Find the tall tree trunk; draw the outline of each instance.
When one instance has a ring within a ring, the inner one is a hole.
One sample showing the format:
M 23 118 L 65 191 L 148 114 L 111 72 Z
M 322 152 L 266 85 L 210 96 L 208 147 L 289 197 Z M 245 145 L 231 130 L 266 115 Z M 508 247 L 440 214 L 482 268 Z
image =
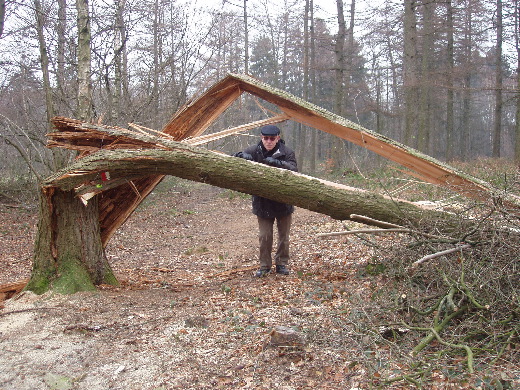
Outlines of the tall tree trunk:
M 56 57 L 57 63 L 56 86 L 60 97 L 58 99 L 59 104 L 57 107 L 59 113 L 61 104 L 65 99 L 65 88 L 66 84 L 65 79 L 65 66 L 66 62 L 65 55 L 65 51 L 67 36 L 66 37 L 67 15 L 67 7 L 66 0 L 57 0 L 58 8 L 58 18 L 56 26 L 57 44 L 57 52 Z
M 36 26 L 38 41 L 43 84 L 43 88 L 45 93 L 45 100 L 47 124 L 47 133 L 51 128 L 51 120 L 55 115 L 53 92 L 50 80 L 49 61 L 46 42 L 44 35 L 44 29 L 46 24 L 45 17 L 40 0 L 34 0 L 34 8 L 36 20 Z M 57 149 L 52 151 L 53 160 L 52 165 L 54 170 L 59 169 L 66 165 L 67 153 L 62 150 Z
M 94 117 L 94 112 L 92 96 L 91 73 L 91 39 L 90 18 L 88 0 L 76 0 L 78 37 L 77 59 L 78 61 L 77 70 L 78 78 L 78 95 L 77 118 L 84 121 L 91 121 Z
M 152 128 L 159 128 L 159 108 L 160 104 L 159 91 L 159 72 L 162 42 L 160 35 L 161 15 L 160 17 L 161 9 L 159 6 L 159 0 L 155 0 L 153 13 L 154 17 L 153 26 L 153 51 L 152 55 L 153 59 L 152 87 L 151 96 L 152 94 L 151 109 L 151 117 L 149 118 Z
M 335 66 L 335 73 L 334 106 L 334 112 L 340 116 L 344 116 L 344 111 L 346 96 L 345 91 L 348 91 L 346 79 L 350 77 L 350 74 L 345 75 L 346 71 L 345 46 L 347 33 L 346 28 L 346 24 L 344 14 L 344 7 L 343 0 L 336 0 L 337 10 L 338 31 L 336 37 L 334 50 L 336 63 Z M 331 157 L 331 163 L 330 168 L 336 171 L 340 168 L 344 147 L 344 143 L 342 139 L 336 138 L 332 138 Z
M 94 197 L 85 207 L 72 191 L 67 190 L 42 188 L 40 195 L 39 221 L 36 238 L 31 279 L 26 288 L 41 294 L 50 288 L 61 293 L 73 293 L 77 291 L 93 289 L 95 284 L 118 284 L 107 261 L 101 241 L 99 221 L 98 198 Z M 88 4 L 87 0 L 76 0 L 78 16 L 78 111 L 81 121 L 90 121 L 93 115 L 90 76 L 90 28 Z
M 462 159 L 466 160 L 470 158 L 470 154 L 472 139 L 470 132 L 471 124 L 471 109 L 472 95 L 471 84 L 472 62 L 473 29 L 472 12 L 472 0 L 466 0 L 465 9 L 465 25 L 464 56 L 465 70 L 463 94 L 462 123 L 462 138 L 460 143 Z
M 244 28 L 244 73 L 247 74 L 249 73 L 249 41 L 248 22 L 247 1 L 248 0 L 244 0 L 243 5 Z
M 36 22 L 36 26 L 38 41 L 43 82 L 43 86 L 45 94 L 46 112 L 47 122 L 50 130 L 51 118 L 55 117 L 53 100 L 49 72 L 49 62 L 44 34 L 45 20 L 40 0 L 34 0 L 34 6 Z
M 446 128 L 446 160 L 449 161 L 454 157 L 454 85 L 453 79 L 454 65 L 454 36 L 453 13 L 452 0 L 447 0 L 446 4 L 447 6 L 447 84 L 446 121 L 447 119 Z
M 114 75 L 113 98 L 113 123 L 118 124 L 122 123 L 123 112 L 126 105 L 122 104 L 124 87 L 124 78 L 123 65 L 124 61 L 123 59 L 126 55 L 126 28 L 124 18 L 124 12 L 126 4 L 126 0 L 121 0 L 115 3 L 116 8 L 114 22 Z
M 417 60 L 417 27 L 416 16 L 417 0 L 404 0 L 404 48 L 403 63 L 404 85 L 404 98 L 405 114 L 403 141 L 406 144 L 413 147 L 417 147 L 417 138 L 415 133 L 417 124 L 416 119 L 417 110 L 415 109 L 418 99 L 417 91 L 418 87 Z
M 311 0 L 306 0 L 304 15 L 304 37 L 303 60 L 303 98 L 308 101 L 309 89 L 309 79 L 310 57 L 310 32 L 309 25 Z M 301 123 L 297 123 L 297 128 L 298 134 L 296 146 L 298 152 L 299 166 L 302 171 L 306 161 L 305 154 L 306 146 L 306 128 Z
M 419 104 L 418 121 L 417 148 L 428 155 L 430 148 L 430 122 L 431 100 L 432 89 L 431 86 L 431 75 L 434 46 L 434 34 L 433 19 L 435 14 L 434 9 L 434 3 L 427 0 L 423 0 L 422 4 L 423 14 L 423 34 L 421 56 L 421 70 L 420 87 Z
M 314 9 L 313 0 L 310 0 L 310 66 L 309 73 L 310 71 L 309 83 L 310 81 L 309 90 L 309 102 L 316 102 L 317 89 L 316 74 L 317 70 L 316 61 L 316 39 L 315 32 L 314 13 Z M 317 149 L 316 140 L 317 136 L 316 131 L 311 130 L 310 135 L 310 140 L 309 167 L 309 171 L 313 174 L 316 170 L 316 157 Z
M 517 91 L 520 91 L 520 26 L 520 0 L 515 0 L 515 45 L 517 57 L 517 67 L 516 71 L 517 81 Z M 520 96 L 517 95 L 516 104 L 515 127 L 515 161 L 520 164 Z
M 493 157 L 500 158 L 501 146 L 502 111 L 502 89 L 503 85 L 502 66 L 502 52 L 503 30 L 502 7 L 502 0 L 497 0 L 496 3 L 497 7 L 496 14 L 496 38 L 495 61 L 495 96 L 494 119 L 493 144 Z

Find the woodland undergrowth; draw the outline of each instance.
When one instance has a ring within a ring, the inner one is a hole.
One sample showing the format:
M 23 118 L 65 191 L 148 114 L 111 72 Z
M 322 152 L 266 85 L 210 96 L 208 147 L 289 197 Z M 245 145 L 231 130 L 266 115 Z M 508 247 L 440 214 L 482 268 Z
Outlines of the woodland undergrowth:
M 397 363 L 391 368 L 383 369 L 372 362 L 372 375 L 376 387 L 404 384 L 420 388 L 434 386 L 436 381 L 448 380 L 459 384 L 461 388 L 505 389 L 514 387 L 520 381 L 520 222 L 517 211 L 498 202 L 476 202 L 458 198 L 442 203 L 443 207 L 462 221 L 472 220 L 471 227 L 446 235 L 429 221 L 424 221 L 418 226 L 408 226 L 413 232 L 394 240 L 377 241 L 365 236 L 363 240 L 378 248 L 379 255 L 373 263 L 367 265 L 365 271 L 379 278 L 380 283 L 370 302 L 360 300 L 354 303 L 359 308 L 356 323 L 361 333 L 370 335 L 375 351 L 384 346 L 389 359 Z M 517 168 L 504 163 L 491 165 L 483 161 L 472 165 L 472 174 L 492 182 L 499 192 L 517 195 L 520 186 Z M 401 183 L 402 189 L 398 196 L 420 197 L 417 185 L 412 188 Z M 424 198 L 432 199 L 432 187 L 424 187 Z M 396 186 L 390 189 L 385 181 L 386 191 L 395 193 Z M 443 190 L 435 190 L 438 196 Z

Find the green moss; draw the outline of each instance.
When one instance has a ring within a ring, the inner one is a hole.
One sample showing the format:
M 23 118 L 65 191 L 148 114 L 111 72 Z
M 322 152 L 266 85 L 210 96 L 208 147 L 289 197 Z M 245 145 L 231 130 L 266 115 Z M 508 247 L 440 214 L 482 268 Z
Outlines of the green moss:
M 110 268 L 106 269 L 105 270 L 105 274 L 103 279 L 103 283 L 109 285 L 115 286 L 119 286 L 120 284 Z
M 82 264 L 75 258 L 71 257 L 72 258 L 63 258 L 58 269 L 58 277 L 52 281 L 52 288 L 56 293 L 65 294 L 72 294 L 81 291 L 92 291 L 97 289 L 92 282 L 89 274 Z
M 30 280 L 24 289 L 24 291 L 31 291 L 36 294 L 40 295 L 48 291 L 50 287 L 50 274 L 46 273 L 39 273 L 37 274 L 33 273 Z

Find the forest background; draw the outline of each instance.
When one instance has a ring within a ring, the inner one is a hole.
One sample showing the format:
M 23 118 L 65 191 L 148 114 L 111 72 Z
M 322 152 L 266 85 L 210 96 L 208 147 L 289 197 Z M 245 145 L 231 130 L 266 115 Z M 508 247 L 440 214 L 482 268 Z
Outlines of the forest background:
M 373 2 L 367 1 L 337 2 L 245 0 L 206 2 L 146 0 L 94 1 L 0 0 L 0 112 L 2 180 L 42 177 L 66 163 L 66 157 L 45 147 L 50 117 L 59 115 L 123 126 L 133 123 L 159 130 L 188 99 L 203 91 L 230 72 L 248 74 L 439 159 L 449 161 L 469 161 L 483 156 L 520 160 L 520 102 L 519 95 L 520 45 L 519 41 L 520 1 L 482 0 L 416 0 Z M 342 171 L 361 165 L 368 167 L 381 161 L 372 153 L 298 124 L 282 124 L 283 135 L 298 153 L 302 170 L 311 173 L 324 169 Z M 78 68 L 78 22 L 80 9 L 88 9 L 88 43 L 91 47 L 89 92 L 92 98 L 89 110 L 81 106 L 81 72 Z M 264 106 L 242 97 L 208 132 L 215 131 L 265 117 Z M 208 147 L 231 153 L 252 142 L 250 138 L 239 136 Z
M 19 203 L 17 188 L 34 190 L 50 173 L 68 163 L 73 155 L 45 147 L 51 118 L 57 115 L 127 127 L 130 122 L 159 131 L 180 108 L 229 73 L 246 73 L 438 159 L 463 168 L 501 171 L 504 162 L 515 162 L 512 182 L 516 187 L 520 154 L 520 0 L 427 0 L 326 2 L 303 1 L 221 0 L 214 3 L 158 0 L 75 0 L 0 0 L 0 197 L 1 203 Z M 447 241 L 414 236 L 407 241 L 389 239 L 369 250 L 348 244 L 348 251 L 328 242 L 306 253 L 310 241 L 306 232 L 299 247 L 301 269 L 294 274 L 313 285 L 314 292 L 287 289 L 294 314 L 307 329 L 324 329 L 319 346 L 329 345 L 331 334 L 339 335 L 330 344 L 351 353 L 346 344 L 357 336 L 357 356 L 337 359 L 342 366 L 337 381 L 350 382 L 358 361 L 369 361 L 373 355 L 361 356 L 367 351 L 379 351 L 377 342 L 405 338 L 399 353 L 408 366 L 392 358 L 390 368 L 400 374 L 386 383 L 405 381 L 415 385 L 439 378 L 428 360 L 409 360 L 410 345 L 419 352 L 434 340 L 436 331 L 423 336 L 441 320 L 443 334 L 434 349 L 452 366 L 485 376 L 474 383 L 496 383 L 495 388 L 512 388 L 518 381 L 518 231 L 517 215 L 504 208 L 494 209 L 483 213 L 477 228 Z M 232 224 L 234 240 L 251 232 L 245 219 L 227 224 L 229 202 L 210 193 L 192 199 L 191 191 L 178 186 L 164 189 L 175 196 L 161 196 L 158 209 L 142 207 L 146 229 L 137 221 L 123 246 L 114 245 L 121 269 L 144 278 L 140 262 L 151 257 L 152 237 L 166 242 L 164 258 L 148 264 L 155 273 L 194 265 L 185 273 L 187 282 L 216 264 L 206 244 Z M 284 139 L 296 150 L 301 171 L 318 176 L 334 174 L 336 179 L 355 183 L 350 174 L 387 164 L 380 157 L 328 134 L 290 122 L 281 124 Z M 17 211 L 4 213 L 2 231 L 12 244 L 4 273 L 28 265 L 31 257 L 19 249 L 30 236 L 24 217 L 34 218 L 34 207 L 4 205 Z M 207 130 L 213 132 L 265 118 L 272 105 L 243 96 Z M 467 241 L 475 235 L 474 246 L 451 262 L 436 262 L 408 274 L 408 266 L 420 254 L 429 254 Z M 240 276 L 227 284 L 215 279 L 198 291 L 199 298 L 217 290 L 223 306 L 232 306 L 229 293 L 254 288 L 255 281 Z M 206 147 L 232 154 L 258 139 L 244 134 L 209 143 Z M 221 239 L 245 251 L 217 257 L 224 267 L 242 266 L 251 248 Z M 200 244 L 192 244 L 192 216 L 214 220 L 207 228 L 211 235 L 199 234 Z M 327 324 L 304 310 L 314 313 L 316 303 L 338 299 Z M 183 251 L 176 232 L 175 243 L 163 239 L 164 225 L 189 231 Z M 17 360 L 6 357 L 17 373 L 8 380 L 32 375 L 33 364 L 17 364 Z M 203 314 L 216 320 L 213 330 L 223 335 L 220 325 L 228 322 L 212 308 Z M 129 323 L 124 294 L 115 294 L 122 299 L 111 307 L 121 309 L 121 323 Z M 380 359 L 371 361 L 364 370 L 378 380 Z M 380 323 L 400 324 L 402 319 L 421 328 L 380 328 Z M 320 358 L 312 358 L 318 368 L 331 358 L 326 348 Z M 24 343 L 10 349 L 14 356 L 27 356 Z M 83 307 L 64 312 L 80 314 L 71 323 L 83 321 Z M 14 343 L 28 339 L 13 326 Z M 259 378 L 263 370 L 254 362 L 248 366 Z M 314 237 L 317 219 L 306 213 Z M 229 193 L 229 201 L 246 205 L 244 199 Z M 142 237 L 135 252 L 127 249 L 136 237 Z M 158 307 L 172 306 L 171 296 L 162 294 L 164 301 Z M 433 299 L 438 300 L 424 312 L 415 310 Z M 291 377 L 292 381 L 308 380 L 308 372 Z M 44 338 L 58 328 L 49 321 Z M 34 349 L 50 356 L 53 346 Z M 471 348 L 482 353 L 473 365 Z M 488 221 L 493 213 L 501 216 L 494 226 Z M 195 367 L 188 376 L 196 379 L 202 372 Z M 499 377 L 486 371 L 496 363 Z M 56 343 L 62 344 L 63 332 L 57 329 Z M 185 291 L 189 303 L 193 297 L 195 288 Z M 178 210 L 180 198 L 191 202 Z M 157 307 L 144 305 L 152 317 Z M 460 316 L 454 327 L 446 325 L 456 316 Z M 472 203 L 463 210 L 473 213 L 476 208 Z M 370 300 L 384 301 L 381 310 Z M 452 349 L 465 351 L 464 357 L 452 353 Z M 266 299 L 265 308 L 269 312 L 273 302 Z M 363 279 L 368 275 L 377 278 L 374 283 Z M 203 248 L 207 261 L 194 248 Z M 197 261 L 186 262 L 187 256 L 197 256 Z M 215 340 L 203 337 L 213 349 Z M 407 191 L 417 200 L 417 189 Z M 302 305 L 299 297 L 312 297 Z M 94 299 L 91 307 L 104 306 Z M 137 316 L 132 326 L 141 326 Z M 216 353 L 224 361 L 229 355 Z M 338 225 L 325 225 L 327 231 Z M 156 285 L 165 287 L 163 278 Z

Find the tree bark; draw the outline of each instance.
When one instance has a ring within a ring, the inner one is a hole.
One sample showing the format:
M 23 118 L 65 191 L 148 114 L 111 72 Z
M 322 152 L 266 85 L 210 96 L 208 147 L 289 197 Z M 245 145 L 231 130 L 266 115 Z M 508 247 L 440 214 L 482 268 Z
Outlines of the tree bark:
M 38 227 L 34 250 L 32 274 L 26 289 L 40 294 L 51 289 L 56 292 L 66 294 L 95 289 L 95 285 L 104 284 L 116 285 L 117 281 L 105 256 L 101 243 L 98 215 L 98 202 L 89 202 L 85 207 L 73 191 L 42 187 L 40 195 L 40 210 Z
M 418 84 L 417 53 L 417 26 L 416 15 L 417 1 L 413 0 L 404 0 L 404 27 L 403 32 L 404 36 L 403 57 L 404 96 L 405 118 L 403 137 L 403 143 L 413 147 L 417 147 L 417 137 L 414 132 L 416 124 L 417 112 L 416 107 L 418 100 Z
M 345 75 L 346 71 L 346 59 L 345 44 L 347 35 L 346 24 L 344 15 L 343 0 L 336 0 L 337 10 L 338 31 L 336 36 L 334 50 L 336 64 L 335 65 L 334 80 L 335 84 L 334 97 L 334 112 L 341 116 L 344 116 L 345 98 L 348 98 L 349 89 L 351 74 L 349 73 Z M 344 141 L 336 137 L 332 138 L 330 161 L 332 170 L 337 171 L 341 165 L 341 159 L 344 154 Z
M 502 113 L 503 109 L 502 92 L 503 83 L 502 68 L 502 54 L 503 32 L 502 5 L 502 0 L 497 0 L 496 3 L 497 7 L 496 14 L 496 22 L 497 26 L 496 37 L 495 62 L 495 96 L 494 119 L 493 144 L 493 157 L 500 157 L 501 150 L 502 122 Z
M 434 32 L 433 19 L 435 15 L 434 8 L 435 2 L 423 1 L 422 7 L 423 25 L 423 34 L 421 56 L 421 68 L 419 94 L 417 141 L 417 147 L 422 153 L 430 154 L 430 138 L 431 116 L 431 111 L 432 89 L 430 84 L 434 48 Z
M 78 31 L 78 46 L 77 50 L 78 64 L 78 105 L 77 109 L 78 113 L 77 117 L 85 121 L 92 121 L 94 114 L 92 99 L 91 72 L 91 40 L 90 19 L 88 5 L 88 0 L 76 0 Z
M 515 10 L 514 14 L 515 22 L 514 20 L 515 28 L 515 47 L 517 58 L 516 73 L 517 81 L 516 79 L 517 86 L 517 90 L 520 91 L 520 29 L 520 4 L 519 0 L 515 0 L 514 3 Z M 520 164 L 520 98 L 516 98 L 516 103 L 515 126 L 515 161 Z
M 447 11 L 447 89 L 446 114 L 446 160 L 449 161 L 453 160 L 455 150 L 454 145 L 454 81 L 453 75 L 455 66 L 454 47 L 454 38 L 453 9 L 452 0 L 446 1 Z

